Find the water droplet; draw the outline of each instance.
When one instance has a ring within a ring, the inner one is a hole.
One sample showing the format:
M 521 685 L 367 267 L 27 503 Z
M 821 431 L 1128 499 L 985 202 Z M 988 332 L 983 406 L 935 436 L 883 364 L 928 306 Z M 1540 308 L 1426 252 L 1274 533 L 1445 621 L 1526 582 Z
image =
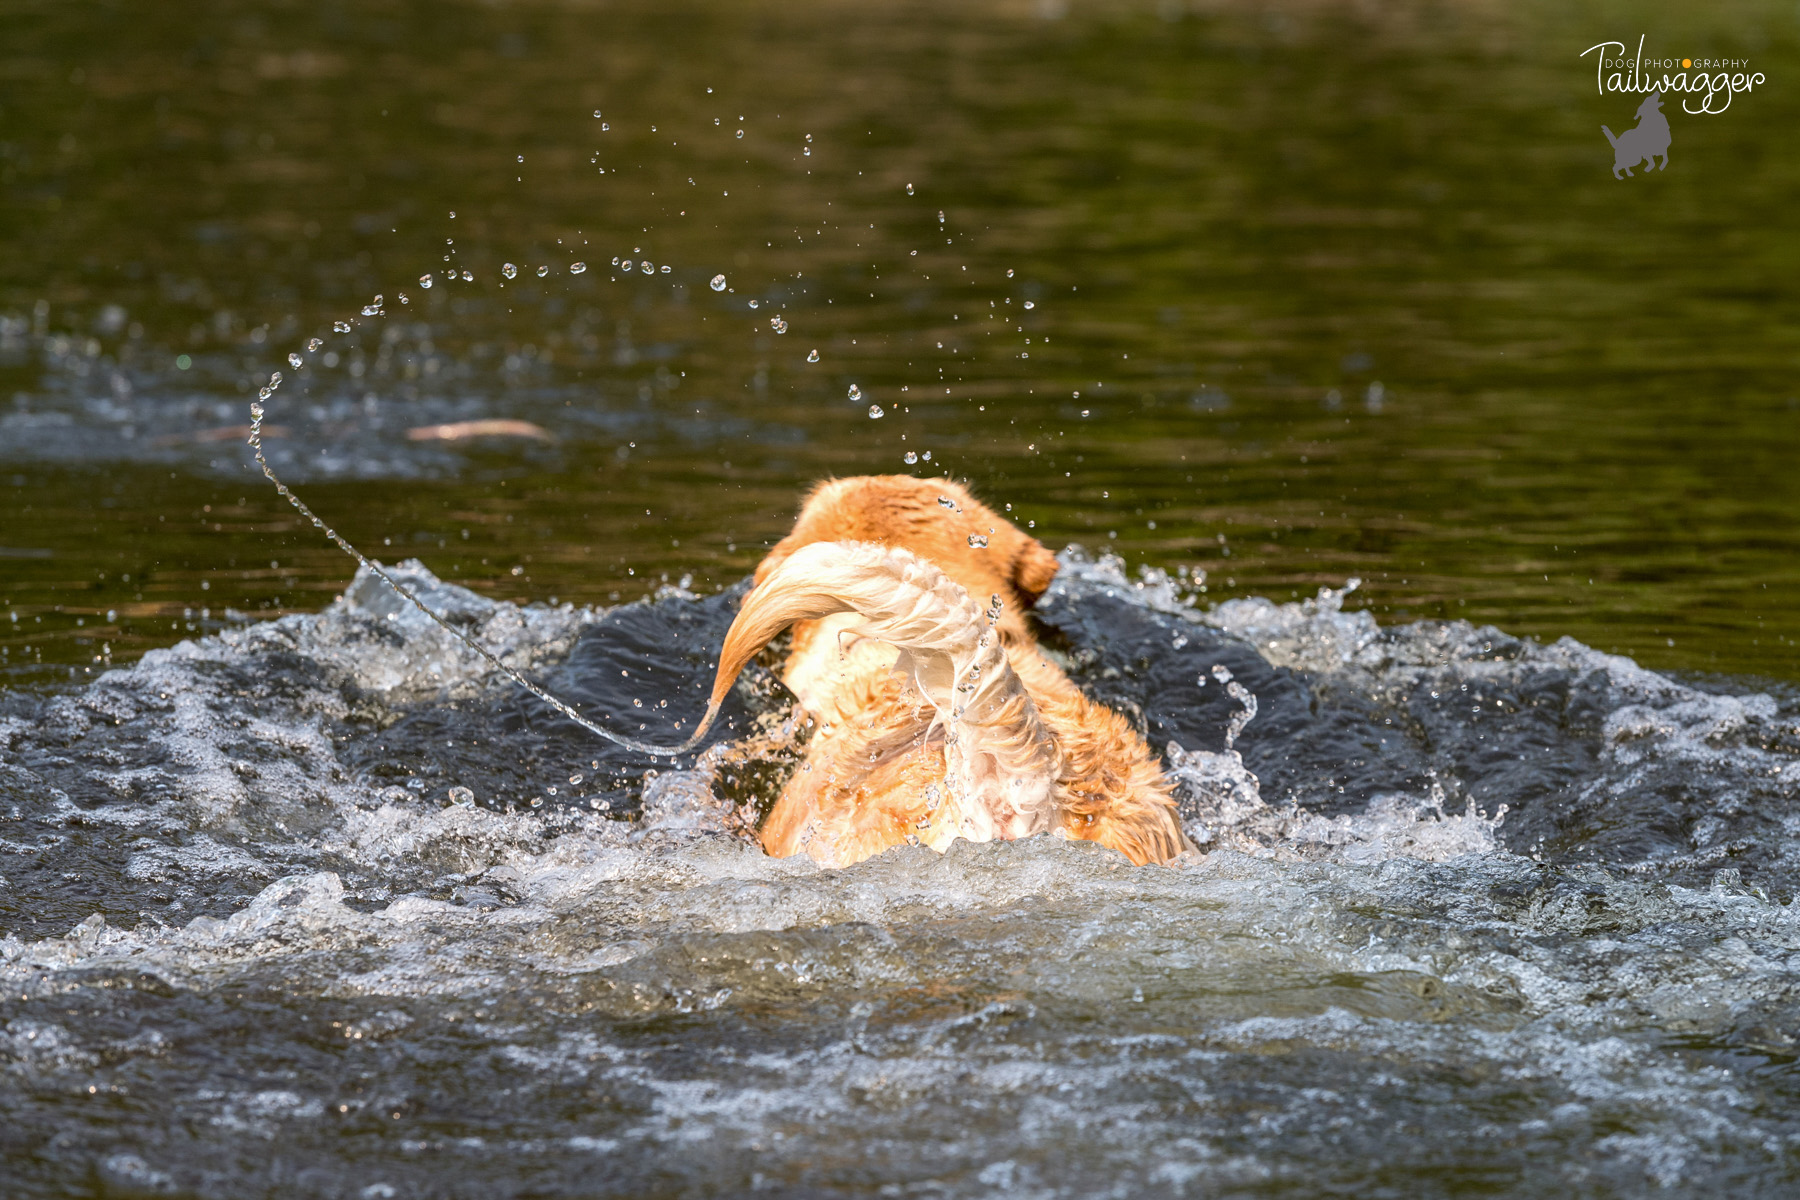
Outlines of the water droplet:
M 515 264 L 508 262 L 503 264 L 502 269 L 502 273 L 505 278 L 510 279 L 516 278 L 518 270 Z
M 260 388 L 258 394 L 260 398 L 265 400 L 271 397 L 272 393 L 272 389 L 265 387 Z
M 665 264 L 659 268 L 660 273 L 665 273 L 663 274 L 671 273 L 672 268 L 669 265 Z
M 810 147 L 803 147 L 803 156 L 810 156 L 811 152 Z
M 428 273 L 420 276 L 418 281 L 421 288 L 430 289 L 433 285 L 433 277 Z
M 937 500 L 938 504 L 943 507 L 954 510 L 956 507 L 955 501 L 948 497 L 940 495 Z
M 738 129 L 735 134 L 736 138 L 740 139 L 744 136 L 744 132 L 742 129 Z
M 1090 415 L 1090 409 L 1081 409 L 1081 415 L 1084 419 Z
M 345 321 L 339 320 L 333 322 L 333 328 L 335 332 L 342 333 L 347 333 L 351 331 L 351 325 Z
M 820 356 L 818 350 L 815 348 L 810 351 L 806 361 L 811 362 L 816 362 L 820 361 Z
M 575 773 L 570 775 L 568 781 L 570 785 L 580 785 L 583 781 L 584 775 L 580 773 Z
M 541 797 L 533 797 L 530 802 L 530 806 L 535 809 L 543 806 L 545 800 Z
M 848 399 L 853 402 L 861 400 L 862 394 L 859 386 L 853 383 L 848 387 Z
M 549 274 L 549 269 L 547 265 L 541 265 L 536 272 L 537 276 L 541 278 L 545 277 Z
M 918 455 L 912 451 L 907 451 L 903 457 L 904 462 L 909 465 L 917 464 L 918 460 Z
M 291 368 L 297 370 L 302 366 L 303 362 L 301 355 L 296 352 L 291 352 L 286 356 Z
M 967 539 L 968 545 L 973 548 L 985 548 L 989 545 L 987 536 L 978 534 L 970 534 Z
M 716 292 L 720 292 L 724 291 L 727 285 L 726 277 L 722 274 L 717 274 L 710 280 L 710 288 Z
M 929 450 L 922 452 L 922 459 L 926 462 L 932 461 L 932 452 Z
M 610 127 L 608 123 L 603 122 L 601 126 L 602 131 L 608 131 Z
M 306 349 L 310 352 L 316 352 L 323 344 L 322 339 L 315 337 L 308 340 L 306 344 Z
M 885 414 L 881 407 L 875 403 L 869 406 L 868 414 L 871 419 L 881 419 Z
M 943 210 L 939 210 L 938 217 L 940 224 L 944 223 L 946 219 L 945 213 Z
M 260 421 L 264 414 L 265 410 L 263 405 L 258 402 L 252 402 L 250 409 L 251 414 L 254 421 Z
M 1024 302 L 1023 307 L 1028 310 L 1035 309 L 1035 302 L 1029 300 Z
M 461 278 L 465 281 L 473 281 L 473 275 L 471 271 L 465 268 L 460 273 Z
M 753 299 L 748 302 L 748 306 L 752 309 L 755 309 L 759 307 L 759 301 Z
M 584 273 L 587 269 L 585 262 L 574 262 L 569 269 L 572 274 L 579 274 Z
M 629 273 L 634 269 L 635 263 L 631 260 L 627 259 L 620 263 L 620 267 L 623 272 Z
M 778 334 L 784 334 L 788 328 L 788 324 L 785 319 L 778 315 L 770 317 L 770 324 L 773 330 Z
M 517 155 L 517 162 L 523 163 L 525 160 L 523 155 Z
M 648 260 L 643 260 L 640 264 L 641 271 L 645 274 L 650 274 L 654 273 L 655 269 L 654 265 Z
M 910 195 L 914 194 L 914 185 L 909 182 L 905 187 L 906 194 Z
M 1008 269 L 1006 273 L 1006 277 L 1010 278 L 1014 277 L 1014 269 Z
M 269 386 L 272 389 L 277 388 L 282 381 L 283 377 L 279 371 L 274 371 L 271 375 Z
M 475 803 L 474 793 L 468 787 L 457 785 L 449 789 L 448 797 L 451 803 L 460 806 L 471 806 Z

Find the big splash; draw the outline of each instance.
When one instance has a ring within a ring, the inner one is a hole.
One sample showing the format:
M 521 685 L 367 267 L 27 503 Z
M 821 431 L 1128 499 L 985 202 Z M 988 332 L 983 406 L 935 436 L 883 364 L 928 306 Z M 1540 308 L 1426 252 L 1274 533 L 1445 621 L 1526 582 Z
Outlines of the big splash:
M 742 680 L 708 749 L 672 762 L 594 739 L 363 572 L 329 608 L 181 643 L 77 688 L 5 695 L 0 714 L 0 1159 L 11 1195 L 400 1196 L 667 1194 L 1185 1195 L 1568 1190 L 1576 1194 L 1785 1194 L 1796 1179 L 1795 1030 L 1799 1022 L 1800 700 L 1675 680 L 1566 640 L 1547 646 L 1457 621 L 1380 626 L 1330 590 L 1303 604 L 1240 599 L 1206 609 L 1179 579 L 1073 550 L 1037 613 L 1049 647 L 1091 693 L 1141 724 L 1181 787 L 1183 819 L 1201 850 L 1168 867 L 1136 869 L 1109 850 L 1051 839 L 899 849 L 845 870 L 765 857 L 743 834 L 787 765 L 732 761 L 730 740 L 783 722 L 789 702 L 766 671 Z M 646 735 L 698 710 L 740 587 L 704 597 L 677 587 L 607 610 L 491 602 L 407 564 L 389 570 L 450 621 L 573 701 L 636 716 Z

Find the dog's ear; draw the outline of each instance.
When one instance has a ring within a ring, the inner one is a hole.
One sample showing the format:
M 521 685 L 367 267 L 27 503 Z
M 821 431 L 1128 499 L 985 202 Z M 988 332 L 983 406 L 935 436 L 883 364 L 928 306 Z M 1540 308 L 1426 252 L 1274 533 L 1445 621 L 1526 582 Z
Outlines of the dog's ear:
M 1013 584 L 1028 604 L 1034 603 L 1049 586 L 1060 566 L 1054 555 L 1037 539 L 1026 536 L 1023 545 L 1013 559 L 1011 573 Z

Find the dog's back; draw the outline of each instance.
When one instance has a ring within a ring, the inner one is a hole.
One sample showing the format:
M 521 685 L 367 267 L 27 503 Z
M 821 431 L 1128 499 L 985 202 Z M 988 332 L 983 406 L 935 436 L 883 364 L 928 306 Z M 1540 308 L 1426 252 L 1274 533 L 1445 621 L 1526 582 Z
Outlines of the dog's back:
M 1059 565 L 1045 547 L 951 481 L 882 476 L 827 481 L 810 493 L 792 532 L 771 549 L 725 642 L 713 693 L 715 706 L 745 662 L 785 626 L 794 632 L 782 677 L 815 725 L 801 771 L 790 780 L 758 832 L 766 850 L 781 857 L 803 850 L 822 862 L 844 866 L 906 840 L 945 849 L 953 838 L 1011 838 L 1045 831 L 1113 846 L 1137 862 L 1165 861 L 1187 847 L 1161 768 L 1143 740 L 1121 716 L 1085 697 L 1036 646 L 1023 612 L 1049 585 Z

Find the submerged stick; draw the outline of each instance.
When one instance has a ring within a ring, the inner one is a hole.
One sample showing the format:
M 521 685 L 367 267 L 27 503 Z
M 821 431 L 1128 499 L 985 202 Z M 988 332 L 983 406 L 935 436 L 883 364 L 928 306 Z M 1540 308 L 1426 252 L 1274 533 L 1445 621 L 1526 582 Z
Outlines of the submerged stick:
M 376 562 L 368 558 L 311 510 L 293 491 L 278 478 L 264 456 L 261 433 L 265 407 L 259 402 L 251 403 L 252 421 L 247 439 L 262 472 L 288 502 L 348 555 L 387 584 L 395 593 L 514 682 L 591 733 L 635 752 L 673 757 L 692 750 L 709 729 L 721 706 L 721 697 L 711 698 L 706 713 L 693 734 L 682 745 L 671 747 L 652 745 L 606 730 L 545 690 L 431 609 Z

